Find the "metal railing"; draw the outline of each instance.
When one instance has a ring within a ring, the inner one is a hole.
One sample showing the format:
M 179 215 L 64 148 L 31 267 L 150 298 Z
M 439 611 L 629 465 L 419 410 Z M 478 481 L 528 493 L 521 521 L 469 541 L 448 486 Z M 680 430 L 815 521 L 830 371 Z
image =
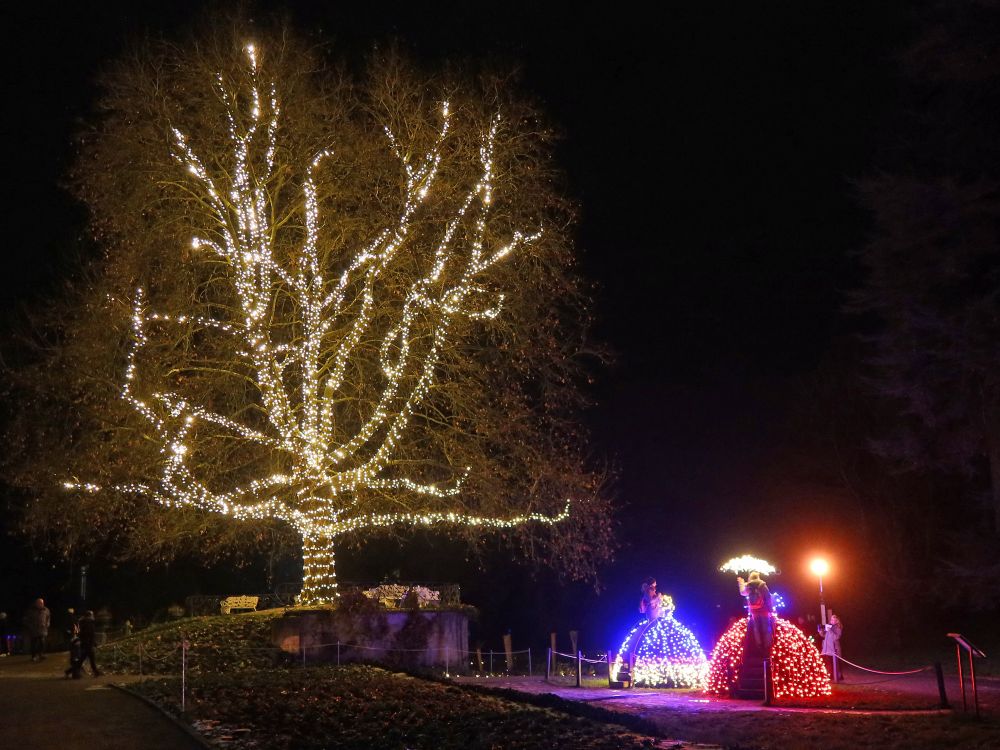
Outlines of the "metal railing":
M 977 684 L 975 674 L 975 658 L 986 658 L 986 654 L 959 633 L 948 633 L 947 636 L 955 641 L 956 647 L 957 668 L 963 704 L 963 712 L 968 710 L 962 661 L 962 650 L 964 649 L 968 654 L 969 671 L 976 718 L 980 719 Z

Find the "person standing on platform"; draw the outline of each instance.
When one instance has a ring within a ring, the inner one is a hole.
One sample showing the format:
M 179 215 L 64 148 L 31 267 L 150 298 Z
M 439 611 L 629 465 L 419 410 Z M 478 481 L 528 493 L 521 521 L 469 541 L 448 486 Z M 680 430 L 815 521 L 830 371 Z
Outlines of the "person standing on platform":
M 771 632 L 771 625 L 772 599 L 766 583 L 760 576 L 760 572 L 752 571 L 746 581 L 741 577 L 737 578 L 740 594 L 747 598 L 750 620 L 749 629 L 759 650 L 767 654 L 770 650 L 772 637 Z
M 662 602 L 660 596 L 657 591 L 657 584 L 655 578 L 649 577 L 643 581 L 641 588 L 641 597 L 639 605 L 639 612 L 646 615 L 648 622 L 653 622 L 659 619 L 662 614 Z

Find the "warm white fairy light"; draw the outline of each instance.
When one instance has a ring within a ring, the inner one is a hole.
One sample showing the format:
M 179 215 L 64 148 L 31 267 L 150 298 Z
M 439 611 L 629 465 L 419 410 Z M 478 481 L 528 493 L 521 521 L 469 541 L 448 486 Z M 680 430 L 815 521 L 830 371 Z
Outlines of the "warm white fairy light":
M 399 475 L 392 461 L 414 414 L 428 394 L 456 319 L 492 319 L 501 313 L 504 298 L 481 283 L 489 269 L 541 235 L 516 231 L 506 244 L 487 243 L 487 217 L 493 198 L 493 154 L 500 118 L 494 118 L 480 145 L 481 172 L 475 186 L 459 201 L 422 273 L 409 286 L 398 322 L 384 334 L 379 356 L 384 382 L 371 410 L 352 435 L 337 435 L 336 406 L 360 344 L 370 340 L 384 274 L 405 246 L 415 217 L 434 189 L 452 116 L 448 103 L 442 103 L 440 127 L 428 152 L 417 156 L 406 153 L 388 127 L 385 132 L 405 175 L 402 203 L 396 220 L 362 249 L 337 259 L 342 268 L 330 278 L 321 258 L 319 208 L 314 177 L 331 150 L 318 153 L 305 172 L 302 203 L 305 227 L 297 257 L 286 267 L 275 258 L 275 235 L 283 228 L 274 221 L 269 187 L 275 168 L 280 109 L 275 84 L 264 82 L 257 47 L 246 45 L 249 91 L 236 96 L 220 74 L 216 81 L 217 94 L 226 105 L 232 150 L 226 170 L 210 171 L 184 132 L 172 128 L 175 159 L 185 168 L 214 223 L 191 241 L 194 250 L 211 252 L 225 263 L 239 305 L 230 320 L 147 311 L 143 289 L 137 290 L 132 315 L 132 337 L 121 395 L 151 426 L 162 452 L 161 472 L 156 482 L 115 485 L 117 491 L 144 494 L 169 507 L 193 507 L 242 519 L 278 518 L 292 524 L 304 537 L 303 603 L 327 602 L 337 595 L 332 540 L 345 533 L 400 524 L 422 526 L 446 524 L 503 529 L 526 523 L 556 524 L 568 516 L 569 504 L 556 516 L 528 513 L 508 518 L 477 516 L 460 509 L 371 513 L 357 506 L 358 492 L 405 492 L 407 509 L 421 496 L 442 502 L 459 494 L 469 469 L 460 470 L 447 482 L 430 483 Z M 231 339 L 253 375 L 268 426 L 250 426 L 173 392 L 137 393 L 140 354 L 149 341 L 147 326 L 194 326 Z M 283 470 L 234 488 L 210 488 L 195 476 L 190 458 L 198 450 L 193 435 L 200 423 L 209 424 L 278 458 Z M 296 307 L 294 340 L 269 325 L 278 297 Z M 66 482 L 65 487 L 95 494 L 101 489 L 92 483 Z M 460 225 L 472 222 L 469 232 L 458 232 Z
M 750 555 L 744 555 L 729 560 L 719 567 L 720 572 L 731 572 L 735 573 L 746 572 L 756 572 L 768 574 L 777 572 L 777 568 L 764 559 L 756 558 Z

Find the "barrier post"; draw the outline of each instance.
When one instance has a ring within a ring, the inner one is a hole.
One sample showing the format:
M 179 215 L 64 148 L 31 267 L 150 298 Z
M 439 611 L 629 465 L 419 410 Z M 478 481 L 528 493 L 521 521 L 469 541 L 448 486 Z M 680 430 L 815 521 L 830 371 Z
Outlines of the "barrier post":
M 186 710 L 186 661 L 187 645 L 188 643 L 182 632 L 182 640 L 181 644 L 182 656 L 182 680 L 181 685 L 182 687 L 181 702 L 182 715 Z
M 771 661 L 768 657 L 763 660 L 764 671 L 763 669 L 764 683 L 764 700 L 763 705 L 768 706 L 772 705 L 773 699 L 773 688 L 770 671 L 771 665 Z
M 530 645 L 527 650 L 528 668 L 528 676 L 531 677 L 532 675 L 532 665 L 531 650 Z
M 581 688 L 582 684 L 582 652 L 578 650 L 577 652 L 576 679 L 576 686 Z
M 139 675 L 141 679 L 143 673 L 142 666 L 142 652 L 143 650 L 142 643 L 140 640 L 138 648 L 138 661 Z
M 450 671 L 449 666 L 449 648 L 446 644 L 444 648 L 445 658 L 445 675 L 448 676 Z
M 963 672 L 961 652 L 961 646 L 956 641 L 956 650 L 957 662 L 958 678 L 961 688 L 961 692 L 963 704 L 963 712 L 967 711 L 967 704 L 966 695 Z
M 545 674 L 545 679 L 547 683 L 550 679 L 551 674 L 552 658 L 552 650 L 550 647 L 547 651 L 546 667 Z
M 339 667 L 341 664 L 341 644 L 338 638 L 337 645 L 337 653 L 336 651 L 337 659 L 337 666 Z
M 945 690 L 945 685 L 942 666 L 940 662 L 935 662 L 934 665 L 936 676 L 939 695 L 939 707 L 946 710 L 949 706 Z
M 980 719 L 980 713 L 979 709 L 977 688 L 973 658 L 974 656 L 973 652 L 970 648 L 969 653 L 969 665 L 970 675 L 976 718 Z
M 489 674 L 492 675 L 493 673 L 493 653 L 492 648 L 489 652 Z

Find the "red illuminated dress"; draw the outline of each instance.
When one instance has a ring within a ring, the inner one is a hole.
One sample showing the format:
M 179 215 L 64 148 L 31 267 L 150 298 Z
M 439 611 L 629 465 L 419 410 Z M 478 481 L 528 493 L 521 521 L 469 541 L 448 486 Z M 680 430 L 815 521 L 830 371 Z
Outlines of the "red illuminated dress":
M 826 696 L 831 694 L 830 678 L 817 648 L 803 632 L 789 621 L 773 615 L 773 639 L 770 655 L 773 698 Z M 744 681 L 740 679 L 755 668 L 759 670 L 756 661 L 763 662 L 764 655 L 757 650 L 752 638 L 748 638 L 748 617 L 734 623 L 720 638 L 711 655 L 706 691 L 717 696 L 735 696 Z

